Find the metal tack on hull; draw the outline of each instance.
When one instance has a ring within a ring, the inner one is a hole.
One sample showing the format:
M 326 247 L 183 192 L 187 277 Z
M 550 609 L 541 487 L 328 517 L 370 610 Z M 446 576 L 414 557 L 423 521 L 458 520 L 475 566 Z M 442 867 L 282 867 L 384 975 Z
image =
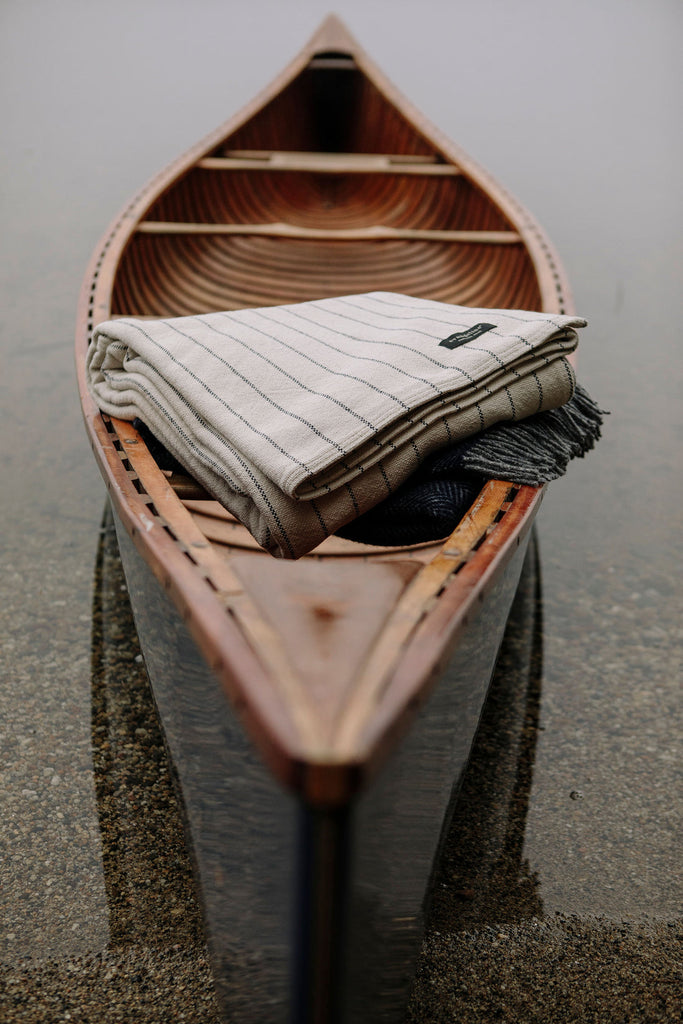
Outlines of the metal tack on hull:
M 503 481 L 488 482 L 464 518 L 443 541 L 403 548 L 371 547 L 332 537 L 298 562 L 283 564 L 263 552 L 238 522 L 186 475 L 162 470 L 134 425 L 99 413 L 85 383 L 85 356 L 96 322 L 115 317 L 165 317 L 278 304 L 371 290 L 393 291 L 465 305 L 571 312 L 571 299 L 558 259 L 535 220 L 469 158 L 425 121 L 385 78 L 338 20 L 331 16 L 287 69 L 243 111 L 156 177 L 121 213 L 96 250 L 84 282 L 78 313 L 76 360 L 85 423 L 110 496 L 146 664 L 183 795 L 217 986 L 228 1020 L 316 1024 L 400 1019 L 421 931 L 422 904 L 450 795 L 469 751 L 542 492 Z M 401 851 L 411 836 L 411 864 L 402 864 Z M 362 942 L 379 927 L 387 942 Z

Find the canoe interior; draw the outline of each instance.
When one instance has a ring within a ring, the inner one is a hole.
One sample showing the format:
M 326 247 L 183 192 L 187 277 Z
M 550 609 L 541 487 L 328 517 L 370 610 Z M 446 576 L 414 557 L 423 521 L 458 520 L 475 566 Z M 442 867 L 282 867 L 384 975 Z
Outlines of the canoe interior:
M 145 222 L 184 225 L 253 225 L 276 224 L 331 232 L 380 226 L 394 229 L 515 233 L 516 227 L 486 191 L 456 166 L 389 101 L 349 56 L 333 54 L 322 60 L 315 59 L 259 112 L 213 148 L 149 206 L 144 215 Z M 474 306 L 537 309 L 541 301 L 536 272 L 522 239 L 508 243 L 462 242 L 402 238 L 372 241 L 191 233 L 146 234 L 134 233 L 120 263 L 113 292 L 113 315 L 171 316 L 252 306 L 266 306 L 373 290 L 394 291 L 442 301 Z M 330 154 L 388 155 L 390 171 L 363 170 L 363 160 L 349 173 L 328 164 Z M 305 153 L 314 169 L 290 170 L 268 154 Z M 315 170 L 314 154 L 324 158 Z

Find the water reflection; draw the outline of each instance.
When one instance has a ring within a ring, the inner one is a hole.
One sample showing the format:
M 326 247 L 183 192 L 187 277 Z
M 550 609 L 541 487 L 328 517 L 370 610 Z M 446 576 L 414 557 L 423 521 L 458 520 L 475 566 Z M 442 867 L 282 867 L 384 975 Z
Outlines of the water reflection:
M 539 879 L 523 858 L 523 847 L 539 724 L 543 658 L 543 617 L 541 572 L 538 539 L 534 530 L 470 760 L 452 811 L 452 818 L 435 878 L 429 928 L 455 931 L 490 922 L 498 923 L 542 916 L 543 906 L 539 891 Z
M 93 760 L 110 923 L 111 946 L 142 944 L 158 947 L 179 944 L 194 946 L 203 942 L 200 914 L 195 894 L 180 815 L 169 772 L 162 736 L 138 645 L 109 504 L 103 517 L 95 570 L 92 636 L 92 726 Z

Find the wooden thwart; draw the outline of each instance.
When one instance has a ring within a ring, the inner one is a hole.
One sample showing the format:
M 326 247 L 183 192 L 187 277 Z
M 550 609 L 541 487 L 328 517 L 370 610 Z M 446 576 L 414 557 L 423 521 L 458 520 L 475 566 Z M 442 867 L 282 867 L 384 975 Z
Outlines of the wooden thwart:
M 201 234 L 261 236 L 332 241 L 410 240 L 465 243 L 498 244 L 519 244 L 522 240 L 517 232 L 505 231 L 450 230 L 401 228 L 377 225 L 359 228 L 330 229 L 306 227 L 279 222 L 258 224 L 169 222 L 164 221 L 141 221 L 137 227 L 137 232 L 162 235 L 175 234 Z
M 455 176 L 462 172 L 453 164 L 437 162 L 435 157 L 427 155 L 340 153 L 293 151 L 243 150 L 233 150 L 222 156 L 207 157 L 198 161 L 197 167 L 208 170 L 238 170 L 299 171 L 331 174 L 366 173 L 401 174 L 435 176 Z

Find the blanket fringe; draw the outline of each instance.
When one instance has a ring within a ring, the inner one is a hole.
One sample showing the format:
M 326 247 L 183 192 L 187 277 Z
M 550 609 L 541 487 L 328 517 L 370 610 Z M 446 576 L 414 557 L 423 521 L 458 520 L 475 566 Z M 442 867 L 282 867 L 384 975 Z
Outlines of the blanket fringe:
M 540 486 L 562 476 L 573 458 L 582 457 L 591 450 L 600 438 L 605 410 L 600 409 L 585 389 L 578 383 L 574 395 L 566 404 L 556 409 L 537 414 L 521 422 L 495 425 L 464 444 L 462 454 L 458 460 L 460 467 L 493 478 L 505 479 L 513 483 Z

